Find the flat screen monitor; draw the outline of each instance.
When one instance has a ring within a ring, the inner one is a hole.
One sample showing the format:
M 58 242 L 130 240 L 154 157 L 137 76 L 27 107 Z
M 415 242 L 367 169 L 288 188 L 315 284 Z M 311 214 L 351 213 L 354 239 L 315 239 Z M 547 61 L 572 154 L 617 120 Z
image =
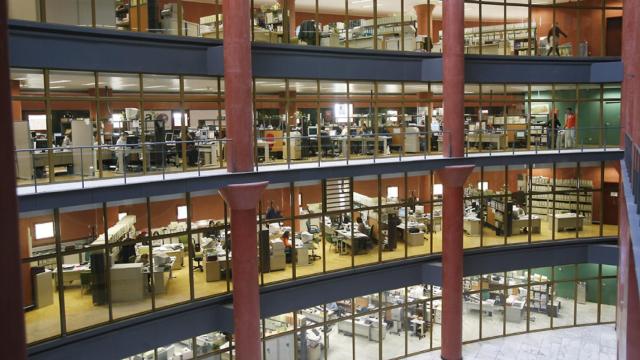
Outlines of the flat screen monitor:
M 44 149 L 48 147 L 48 143 L 46 139 L 37 139 L 35 143 L 36 150 L 37 149 Z
M 63 136 L 60 134 L 56 134 L 54 135 L 55 137 L 54 144 L 57 146 L 62 146 L 64 140 L 64 136 Z
M 318 134 L 318 128 L 316 126 L 312 126 L 308 128 L 308 135 L 311 136 L 317 136 Z
M 175 134 L 171 133 L 166 133 L 165 136 L 165 142 L 172 142 L 173 140 L 173 135 Z
M 32 131 L 46 131 L 47 129 L 47 124 L 46 115 L 28 115 L 29 129 Z
M 127 145 L 135 145 L 139 143 L 139 139 L 138 136 L 128 136 L 127 139 Z
M 516 134 L 516 138 L 517 138 L 521 139 L 526 137 L 525 131 L 517 131 Z

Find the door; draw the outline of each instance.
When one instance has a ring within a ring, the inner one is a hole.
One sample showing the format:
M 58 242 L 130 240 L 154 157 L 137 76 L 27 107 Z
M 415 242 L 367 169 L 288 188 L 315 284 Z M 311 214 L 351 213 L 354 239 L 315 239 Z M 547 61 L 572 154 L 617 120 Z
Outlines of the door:
M 618 225 L 618 210 L 619 188 L 619 183 L 604 183 L 603 192 L 604 190 L 603 200 L 604 198 L 604 206 L 603 223 L 607 225 Z
M 613 17 L 611 18 L 607 18 L 606 41 L 606 56 L 621 56 L 622 36 L 622 17 Z

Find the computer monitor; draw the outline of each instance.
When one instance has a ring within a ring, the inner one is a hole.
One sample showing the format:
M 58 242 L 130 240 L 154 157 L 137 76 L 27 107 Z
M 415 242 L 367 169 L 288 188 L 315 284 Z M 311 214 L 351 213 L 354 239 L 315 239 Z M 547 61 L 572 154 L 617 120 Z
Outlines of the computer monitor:
M 171 133 L 166 133 L 165 136 L 165 142 L 172 142 L 173 140 L 173 135 L 175 134 Z
M 525 131 L 517 131 L 516 134 L 516 138 L 521 139 L 525 138 L 526 136 L 526 135 Z
M 139 143 L 139 137 L 137 136 L 131 136 L 131 135 L 127 137 L 127 145 L 135 145 Z
M 44 149 L 48 147 L 48 141 L 45 139 L 36 139 L 35 144 L 35 148 L 38 149 Z
M 350 129 L 350 136 L 356 136 L 357 134 L 357 129 Z
M 317 136 L 318 134 L 318 127 L 316 126 L 312 126 L 308 127 L 308 135 L 311 136 Z
M 54 134 L 54 144 L 57 146 L 62 146 L 64 140 L 64 136 L 58 133 Z

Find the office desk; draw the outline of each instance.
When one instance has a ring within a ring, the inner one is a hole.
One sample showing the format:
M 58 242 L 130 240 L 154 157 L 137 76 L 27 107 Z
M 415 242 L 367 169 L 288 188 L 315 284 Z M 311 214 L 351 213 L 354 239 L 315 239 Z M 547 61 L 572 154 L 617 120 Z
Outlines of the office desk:
M 64 166 L 73 165 L 73 152 L 70 150 L 54 150 L 52 154 L 53 154 L 53 166 Z M 48 160 L 48 151 L 41 152 L 33 152 L 33 166 L 37 168 L 40 167 L 44 167 L 49 165 Z M 93 154 L 87 153 L 86 156 L 90 156 Z
M 111 290 L 111 298 L 113 302 L 124 301 L 135 301 L 144 299 L 145 285 L 143 274 L 143 263 L 128 263 L 126 264 L 114 264 L 111 268 L 110 272 Z
M 469 235 L 474 236 L 480 236 L 482 232 L 482 225 L 480 220 L 476 218 L 464 218 L 463 224 L 463 228 L 465 232 Z
M 501 307 L 499 305 L 495 305 L 495 300 L 492 299 L 482 300 L 482 313 L 492 315 L 496 311 L 501 310 Z M 464 300 L 464 309 L 467 311 L 480 311 L 480 302 L 475 301 L 471 300 Z
M 206 282 L 212 282 L 221 280 L 221 267 L 219 262 L 216 258 L 216 260 L 209 261 L 205 259 L 203 263 L 203 269 L 206 278 Z
M 169 281 L 172 277 L 172 270 L 174 265 L 176 261 L 176 258 L 172 256 L 168 267 L 163 266 L 161 267 L 154 266 L 153 271 L 153 280 L 154 290 L 156 294 L 162 293 L 166 293 L 167 286 Z M 149 268 L 148 266 L 142 269 L 143 274 L 144 272 L 149 278 Z
M 172 270 L 177 270 L 182 269 L 185 255 L 184 246 L 181 244 L 165 244 L 161 246 L 153 249 L 154 254 L 157 253 L 163 253 L 170 257 L 175 258 L 175 261 L 172 262 Z
M 221 155 L 224 151 L 224 143 L 220 143 L 216 142 L 217 143 L 205 144 L 198 144 L 197 147 L 199 153 L 202 154 L 203 162 L 204 165 L 220 165 Z
M 424 241 L 425 241 L 424 237 L 425 233 L 423 230 L 424 225 L 417 223 L 408 223 L 408 227 L 406 223 L 401 224 L 396 227 L 403 232 L 402 240 L 409 246 L 420 246 L 424 245 Z M 411 229 L 419 229 L 419 232 L 410 232 Z
M 512 219 L 512 235 L 516 235 L 526 233 L 522 230 L 529 227 L 529 221 L 527 217 L 523 219 Z M 531 228 L 528 230 L 533 234 L 539 234 L 541 231 L 541 220 L 539 217 L 532 215 L 531 222 Z
M 346 334 L 351 335 L 355 333 L 355 335 L 364 337 L 371 341 L 380 342 L 379 321 L 377 317 L 368 316 L 370 317 L 362 317 L 356 318 L 353 328 L 352 327 L 352 320 L 343 320 L 338 323 L 338 332 Z M 382 328 L 382 339 L 386 338 L 386 329 Z
M 366 155 L 368 152 L 369 144 L 373 144 L 374 152 L 378 150 L 376 144 L 381 142 L 383 145 L 383 152 L 388 147 L 391 140 L 390 136 L 383 135 L 379 135 L 376 142 L 375 136 L 358 135 L 349 138 L 351 144 L 359 143 L 361 147 L 360 149 L 362 155 Z M 346 142 L 346 136 L 345 139 Z
M 558 214 L 552 215 L 553 221 L 556 231 L 563 231 L 568 229 L 580 231 L 583 229 L 583 224 L 584 216 L 580 215 L 580 216 L 574 213 L 566 213 L 562 214 Z M 552 222 L 549 222 L 550 229 L 552 229 Z
M 82 265 L 78 264 L 63 264 L 63 277 L 62 281 L 64 286 L 72 286 L 74 281 L 80 282 L 81 274 L 84 273 L 90 273 L 91 271 L 89 264 Z M 53 269 L 54 280 L 57 284 L 57 268 Z
M 411 326 L 411 330 L 420 338 L 424 337 L 426 332 L 427 332 L 426 326 L 426 322 L 423 320 L 416 318 L 415 318 L 410 321 Z
M 433 215 L 433 217 L 428 213 L 421 215 L 421 217 L 416 217 L 416 221 L 420 223 L 424 224 L 431 228 L 434 231 L 440 231 L 442 226 L 442 216 L 440 215 Z
M 519 323 L 522 321 L 525 314 L 524 306 L 526 301 L 515 300 L 511 300 L 507 299 L 506 314 L 505 312 L 506 321 L 510 322 Z
M 257 140 L 256 146 L 263 149 L 264 156 L 265 162 L 268 162 L 270 158 L 269 147 L 269 142 L 262 140 Z
M 480 143 L 483 148 L 485 144 L 493 144 L 497 150 L 500 150 L 507 147 L 507 141 L 506 134 L 486 133 L 481 134 L 467 134 L 467 142 L 472 143 Z
M 351 249 L 353 246 L 353 239 L 366 239 L 369 237 L 364 234 L 357 231 L 353 231 L 353 238 L 351 231 L 343 230 L 336 230 L 336 233 L 340 235 L 339 238 L 339 246 L 341 255 L 345 251 L 347 245 Z

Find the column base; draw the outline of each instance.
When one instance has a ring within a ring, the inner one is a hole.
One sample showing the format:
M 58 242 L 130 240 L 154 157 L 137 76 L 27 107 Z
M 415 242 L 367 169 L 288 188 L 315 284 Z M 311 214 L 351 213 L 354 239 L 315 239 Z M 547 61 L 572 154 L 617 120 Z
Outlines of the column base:
M 448 359 L 442 356 L 441 355 L 441 359 L 444 360 L 461 360 L 464 358 L 460 357 L 459 359 Z

